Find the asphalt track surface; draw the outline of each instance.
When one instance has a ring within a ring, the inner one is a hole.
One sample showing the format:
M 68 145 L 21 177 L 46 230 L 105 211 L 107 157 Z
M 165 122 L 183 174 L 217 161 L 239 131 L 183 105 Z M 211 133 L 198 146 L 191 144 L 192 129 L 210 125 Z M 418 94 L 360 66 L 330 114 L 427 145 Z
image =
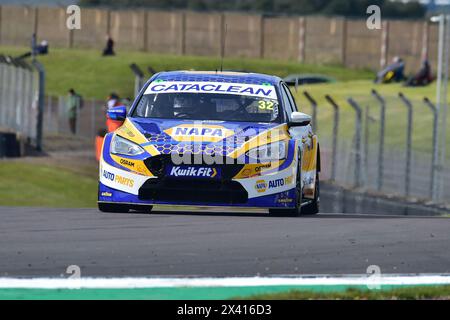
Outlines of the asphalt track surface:
M 259 213 L 183 212 L 158 212 L 151 214 L 105 214 L 92 209 L 0 208 L 0 276 L 52 277 L 69 276 L 65 273 L 69 264 L 81 267 L 81 276 L 245 276 L 325 274 L 365 274 L 369 265 L 378 265 L 383 273 L 450 273 L 450 218 L 321 214 L 313 217 L 289 218 L 277 218 Z

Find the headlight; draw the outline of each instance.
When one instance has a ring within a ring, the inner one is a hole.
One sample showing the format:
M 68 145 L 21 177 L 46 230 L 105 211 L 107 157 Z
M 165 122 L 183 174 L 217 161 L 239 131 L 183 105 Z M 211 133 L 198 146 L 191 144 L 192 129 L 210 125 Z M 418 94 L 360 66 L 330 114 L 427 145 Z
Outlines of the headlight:
M 286 158 L 286 144 L 283 140 L 279 142 L 273 143 L 265 145 L 249 150 L 246 154 L 249 158 L 255 160 L 259 162 L 268 162 L 282 160 Z
M 143 153 L 144 151 L 140 146 L 132 142 L 117 135 L 114 135 L 114 136 L 111 143 L 111 153 L 131 156 L 135 156 Z

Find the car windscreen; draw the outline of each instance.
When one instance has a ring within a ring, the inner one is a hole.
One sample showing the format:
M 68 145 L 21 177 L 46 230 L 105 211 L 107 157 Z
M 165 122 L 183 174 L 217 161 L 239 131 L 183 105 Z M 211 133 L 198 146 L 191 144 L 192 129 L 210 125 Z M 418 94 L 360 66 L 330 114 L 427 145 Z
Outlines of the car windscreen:
M 199 120 L 234 121 L 257 122 L 280 122 L 280 110 L 275 90 L 273 86 L 238 85 L 225 83 L 215 85 L 210 83 L 201 84 L 173 83 L 162 83 L 150 84 L 133 111 L 132 117 L 151 118 Z

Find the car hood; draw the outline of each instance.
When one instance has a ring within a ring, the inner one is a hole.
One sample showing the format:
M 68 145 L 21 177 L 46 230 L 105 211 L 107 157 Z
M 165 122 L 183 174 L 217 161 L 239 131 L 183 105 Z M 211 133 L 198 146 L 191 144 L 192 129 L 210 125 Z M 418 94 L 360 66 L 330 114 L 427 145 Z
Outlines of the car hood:
M 200 121 L 182 120 L 152 119 L 130 118 L 130 122 L 138 131 L 144 135 L 147 141 L 144 145 L 152 145 L 161 153 L 167 154 L 172 151 L 185 152 L 193 147 L 199 150 L 227 154 L 240 147 L 245 143 L 254 137 L 261 135 L 281 125 L 277 123 L 230 122 L 220 121 Z

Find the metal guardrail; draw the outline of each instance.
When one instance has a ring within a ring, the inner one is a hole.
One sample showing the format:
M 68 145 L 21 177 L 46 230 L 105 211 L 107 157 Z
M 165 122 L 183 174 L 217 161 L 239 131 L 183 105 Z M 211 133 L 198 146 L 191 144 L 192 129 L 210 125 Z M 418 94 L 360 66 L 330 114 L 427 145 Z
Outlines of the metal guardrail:
M 34 146 L 39 149 L 42 141 L 42 121 L 39 121 L 39 111 L 43 109 L 38 108 L 39 95 L 38 94 L 39 79 L 37 76 L 36 65 L 30 65 L 22 60 L 13 59 L 12 57 L 0 55 L 0 129 L 7 131 L 16 132 L 19 136 L 28 140 Z

